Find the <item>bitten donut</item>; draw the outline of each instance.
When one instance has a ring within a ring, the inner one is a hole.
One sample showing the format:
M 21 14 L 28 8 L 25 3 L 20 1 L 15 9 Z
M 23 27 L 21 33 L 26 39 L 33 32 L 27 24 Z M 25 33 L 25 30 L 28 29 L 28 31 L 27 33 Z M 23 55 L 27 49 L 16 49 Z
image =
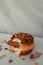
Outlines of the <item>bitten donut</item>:
M 8 42 L 9 47 L 11 51 L 14 51 L 17 55 L 21 56 L 29 54 L 33 49 L 34 47 L 34 39 L 32 35 L 28 33 L 26 33 L 20 32 L 22 33 L 17 33 L 13 34 L 11 38 Z

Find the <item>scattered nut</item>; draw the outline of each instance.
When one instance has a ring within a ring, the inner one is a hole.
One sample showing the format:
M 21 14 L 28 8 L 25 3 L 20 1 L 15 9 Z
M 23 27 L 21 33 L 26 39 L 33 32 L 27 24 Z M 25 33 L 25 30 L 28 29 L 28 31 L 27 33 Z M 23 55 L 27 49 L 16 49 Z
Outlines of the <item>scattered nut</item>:
M 20 59 L 25 60 L 24 56 L 23 58 Z
M 9 62 L 10 63 L 13 61 L 10 59 Z
M 30 55 L 30 59 L 35 59 L 40 57 L 41 53 L 37 52 L 35 52 L 35 53 Z
M 0 59 L 4 59 L 2 58 L 6 57 L 6 55 L 2 55 L 1 57 L 0 55 Z
M 2 46 L 0 44 L 0 52 L 2 50 Z
M 3 48 L 6 50 L 8 50 L 8 48 Z
M 38 63 L 33 64 L 36 65 L 38 65 Z

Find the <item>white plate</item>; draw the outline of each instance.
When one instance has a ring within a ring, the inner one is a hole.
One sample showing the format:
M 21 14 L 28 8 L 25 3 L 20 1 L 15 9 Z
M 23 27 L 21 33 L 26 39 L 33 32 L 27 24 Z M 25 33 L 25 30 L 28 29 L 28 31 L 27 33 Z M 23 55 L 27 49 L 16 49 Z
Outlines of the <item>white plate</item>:
M 4 44 L 2 44 L 3 50 L 1 51 L 0 52 L 0 56 L 4 54 L 6 55 L 6 57 L 2 59 L 0 59 L 0 65 L 34 65 L 35 62 L 38 62 L 40 64 L 38 65 L 43 65 L 43 55 L 39 56 L 41 57 L 39 58 L 34 62 L 33 61 L 29 59 L 29 55 L 27 55 L 25 56 L 25 60 L 23 60 L 15 55 L 15 54 L 12 53 L 7 50 L 4 50 L 4 48 L 8 47 L 8 44 L 7 46 L 4 42 Z M 43 38 L 36 38 L 35 36 L 34 40 L 35 38 L 35 49 L 33 50 L 38 51 L 43 52 Z M 0 41 L 3 40 L 9 40 L 11 36 L 10 34 L 0 34 Z M 11 63 L 9 63 L 9 59 L 12 59 L 14 61 Z M 31 52 L 33 53 L 35 51 Z

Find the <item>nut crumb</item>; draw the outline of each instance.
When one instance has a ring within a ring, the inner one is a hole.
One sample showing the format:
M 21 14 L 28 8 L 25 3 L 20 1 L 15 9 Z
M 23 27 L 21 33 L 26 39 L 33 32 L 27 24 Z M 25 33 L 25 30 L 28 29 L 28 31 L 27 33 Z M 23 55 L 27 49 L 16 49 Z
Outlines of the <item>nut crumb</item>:
M 33 64 L 36 65 L 38 65 L 38 63 Z
M 8 48 L 3 48 L 6 50 L 8 50 Z
M 7 43 L 7 40 L 4 40 L 4 43 Z
M 0 59 L 2 59 L 6 57 L 6 55 L 2 55 L 1 57 L 0 55 Z
M 9 49 L 10 52 L 14 53 L 16 51 Z
M 35 53 L 30 55 L 30 59 L 35 59 L 40 57 L 41 53 L 37 52 L 35 52 Z
M 2 47 L 1 44 L 0 47 Z
M 0 46 L 2 44 L 1 40 L 0 42 Z
M 0 48 L 0 52 L 2 49 L 3 48 Z
M 2 50 L 2 46 L 0 44 L 0 52 Z
M 10 63 L 13 61 L 10 59 L 9 62 Z
M 25 60 L 25 58 L 20 58 L 23 60 Z

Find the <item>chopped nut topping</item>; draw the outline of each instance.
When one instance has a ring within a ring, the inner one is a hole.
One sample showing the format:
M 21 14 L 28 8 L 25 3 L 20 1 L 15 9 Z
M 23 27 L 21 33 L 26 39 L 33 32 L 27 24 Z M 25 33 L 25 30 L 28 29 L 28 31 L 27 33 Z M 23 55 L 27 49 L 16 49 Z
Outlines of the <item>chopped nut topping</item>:
M 32 35 L 27 33 L 16 33 L 18 34 L 13 34 L 11 38 L 12 39 L 8 41 L 7 44 L 12 46 L 16 46 L 14 45 L 15 43 L 13 40 L 16 38 L 17 38 L 21 40 L 21 43 L 28 43 L 29 44 L 34 43 L 34 39 Z M 16 41 L 17 45 L 18 43 Z

